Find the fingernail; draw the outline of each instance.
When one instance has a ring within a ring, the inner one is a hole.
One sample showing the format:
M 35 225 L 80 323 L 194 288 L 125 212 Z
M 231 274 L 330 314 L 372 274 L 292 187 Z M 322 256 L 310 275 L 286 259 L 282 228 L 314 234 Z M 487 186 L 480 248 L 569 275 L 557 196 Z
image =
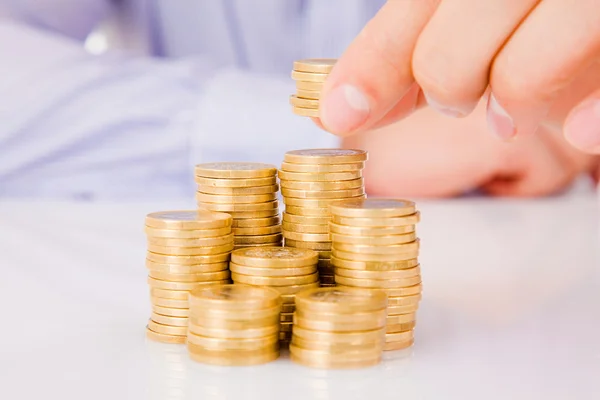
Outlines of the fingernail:
M 487 106 L 487 121 L 489 129 L 496 135 L 502 139 L 507 140 L 513 138 L 516 134 L 516 130 L 512 119 L 510 116 L 498 102 L 493 94 L 491 94 Z
M 570 142 L 576 147 L 585 151 L 600 152 L 600 100 L 593 100 L 580 107 L 574 113 L 567 121 L 565 128 L 565 135 Z
M 324 126 L 330 131 L 334 133 L 341 134 L 351 132 L 359 128 L 367 119 L 370 113 L 369 101 L 362 91 L 355 86 L 344 84 L 332 90 L 320 103 L 320 110 L 321 120 Z
M 442 104 L 426 93 L 424 91 L 423 93 L 428 105 L 435 110 L 447 116 L 458 118 L 467 116 L 475 107 L 477 105 L 469 106 L 460 109 L 452 107 L 447 106 Z

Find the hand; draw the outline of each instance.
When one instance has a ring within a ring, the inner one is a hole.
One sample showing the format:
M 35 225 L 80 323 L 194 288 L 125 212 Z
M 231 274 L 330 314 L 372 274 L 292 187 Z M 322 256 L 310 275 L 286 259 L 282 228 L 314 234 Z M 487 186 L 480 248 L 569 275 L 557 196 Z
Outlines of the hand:
M 576 148 L 600 154 L 600 0 L 443 0 L 389 0 L 349 47 L 329 76 L 323 91 L 321 103 L 321 123 L 331 132 L 343 136 L 380 127 L 402 118 L 426 104 L 446 114 L 461 118 L 469 114 L 490 87 L 492 92 L 487 101 L 487 119 L 490 128 L 502 138 L 510 138 L 518 134 L 529 134 L 542 127 L 546 130 L 564 131 L 566 137 Z M 557 99 L 564 102 L 557 107 Z
M 365 172 L 368 193 L 373 196 L 416 197 L 451 197 L 478 189 L 492 195 L 526 197 L 547 195 L 566 189 L 571 182 L 583 172 L 591 171 L 594 164 L 594 157 L 582 153 L 573 148 L 559 135 L 544 132 L 526 137 L 519 137 L 508 143 L 499 141 L 483 133 L 486 129 L 484 116 L 486 111 L 483 101 L 468 118 L 460 119 L 449 118 L 429 109 L 420 110 L 404 120 L 373 131 L 360 133 L 343 139 L 343 146 L 347 148 L 362 148 L 368 150 L 370 155 Z

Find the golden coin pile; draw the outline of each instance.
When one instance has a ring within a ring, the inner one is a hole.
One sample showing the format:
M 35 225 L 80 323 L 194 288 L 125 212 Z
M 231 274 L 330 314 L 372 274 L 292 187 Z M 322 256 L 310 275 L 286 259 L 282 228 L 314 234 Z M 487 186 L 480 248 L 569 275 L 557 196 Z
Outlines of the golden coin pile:
M 230 274 L 228 264 L 233 246 L 233 236 L 231 232 L 232 217 L 228 214 L 197 210 L 189 211 L 173 211 L 157 212 L 147 215 L 145 222 L 145 230 L 148 242 L 148 250 L 146 258 L 146 266 L 149 272 L 148 282 L 150 289 L 152 312 L 147 328 L 147 336 L 153 340 L 170 343 L 185 343 L 187 331 L 189 310 L 188 293 L 199 286 L 218 283 L 230 283 Z
M 281 308 L 281 301 L 278 292 L 272 289 L 241 285 L 213 285 L 196 289 L 190 292 L 189 300 L 190 304 L 189 329 L 187 339 L 188 350 L 191 358 L 199 362 L 216 365 L 253 365 L 265 363 L 279 358 L 279 316 Z
M 196 197 L 199 208 L 212 211 L 227 212 L 233 217 L 233 231 L 235 248 L 268 246 L 281 246 L 282 238 L 277 195 L 279 187 L 276 180 L 276 167 L 270 164 L 233 162 L 199 164 L 195 168 L 196 182 L 198 186 Z
M 335 286 L 334 273 L 329 261 L 331 257 L 331 242 L 328 223 L 331 217 L 329 206 L 344 199 L 361 199 L 366 197 L 362 172 L 367 158 L 367 152 L 360 150 L 332 149 L 291 150 L 285 154 L 279 175 L 282 194 L 286 208 L 283 217 L 283 234 L 286 246 L 290 247 L 311 249 L 319 252 L 319 273 L 322 286 Z
M 421 277 L 418 259 L 420 242 L 415 233 L 415 225 L 420 221 L 420 215 L 412 201 L 396 199 L 364 199 L 344 201 L 331 206 L 332 218 L 330 225 L 332 241 L 332 263 L 335 268 L 335 278 L 338 286 L 380 289 L 388 294 L 388 309 L 385 350 L 395 350 L 411 346 L 414 341 L 414 329 L 416 322 L 416 313 L 421 296 Z
M 271 248 L 252 248 L 235 250 L 232 254 L 230 266 L 234 283 L 270 287 L 274 289 L 281 295 L 282 305 L 280 320 L 280 340 L 285 341 L 291 340 L 293 313 L 295 309 L 295 294 L 301 291 L 319 286 L 317 269 L 318 253 L 307 249 L 298 249 L 283 247 L 273 247 Z
M 296 82 L 297 92 L 290 97 L 290 103 L 295 114 L 302 116 L 319 117 L 319 104 L 320 94 L 324 83 L 327 77 L 337 60 L 335 59 L 307 59 L 294 62 L 294 68 L 291 75 Z
M 383 291 L 375 290 L 335 287 L 337 288 L 322 288 L 304 291 L 296 295 L 296 310 L 294 314 L 294 330 L 290 347 L 291 359 L 302 365 L 318 368 L 357 368 L 375 365 L 381 361 L 385 338 L 387 297 Z

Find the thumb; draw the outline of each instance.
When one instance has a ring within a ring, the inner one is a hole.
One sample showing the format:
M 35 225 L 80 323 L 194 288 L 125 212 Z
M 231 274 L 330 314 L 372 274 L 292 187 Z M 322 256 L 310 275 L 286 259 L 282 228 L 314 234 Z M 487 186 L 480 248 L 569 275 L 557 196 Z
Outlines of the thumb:
M 389 0 L 365 27 L 338 61 L 328 77 L 323 89 L 320 102 L 320 119 L 324 127 L 332 133 L 344 136 L 373 127 L 393 108 L 409 90 L 414 80 L 412 75 L 411 64 L 412 55 L 418 36 L 434 11 L 439 0 L 427 0 L 411 1 Z M 414 102 L 406 102 L 409 108 L 414 108 Z M 393 110 L 399 114 L 404 114 L 398 110 Z
M 583 151 L 590 153 L 600 154 L 600 90 L 597 90 L 585 99 L 575 108 L 571 111 L 565 122 L 564 130 L 565 138 L 575 147 Z

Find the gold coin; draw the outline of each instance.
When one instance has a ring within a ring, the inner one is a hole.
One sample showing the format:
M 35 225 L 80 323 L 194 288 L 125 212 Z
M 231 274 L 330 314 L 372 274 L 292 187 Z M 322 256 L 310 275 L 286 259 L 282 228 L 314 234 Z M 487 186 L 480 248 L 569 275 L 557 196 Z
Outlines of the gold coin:
M 208 178 L 195 176 L 195 181 L 198 185 L 214 187 L 231 188 L 248 188 L 253 187 L 272 186 L 277 184 L 276 176 L 272 176 L 261 178 L 228 179 L 214 178 Z
M 321 92 L 316 90 L 305 90 L 297 89 L 296 94 L 299 98 L 318 100 L 319 100 L 321 96 Z
M 319 260 L 330 260 L 332 252 L 330 251 L 324 250 L 320 250 L 318 251 L 319 255 Z
M 293 65 L 293 69 L 297 71 L 313 73 L 330 73 L 338 59 L 324 58 L 318 58 L 316 59 L 306 59 L 295 61 Z
M 399 350 L 407 348 L 413 345 L 414 343 L 414 339 L 413 339 L 406 341 L 386 342 L 383 348 L 384 351 L 388 351 Z
M 215 255 L 225 253 L 233 250 L 233 242 L 231 242 L 226 244 L 217 246 L 195 247 L 185 247 L 163 246 L 156 245 L 152 244 L 148 244 L 148 251 L 154 253 L 166 255 L 185 256 L 211 255 Z
M 354 226 L 340 225 L 332 221 L 329 224 L 331 233 L 349 236 L 360 236 L 377 237 L 386 236 L 403 235 L 415 232 L 415 225 L 410 225 L 394 227 L 380 227 L 382 228 L 368 227 Z
M 333 257 L 340 259 L 352 260 L 357 261 L 404 261 L 414 259 L 418 257 L 418 251 L 406 252 L 394 254 L 372 254 L 360 253 L 348 252 L 339 250 L 335 247 L 332 247 L 332 253 Z
M 282 305 L 281 312 L 284 313 L 292 313 L 295 311 L 296 307 L 295 308 L 295 303 L 285 303 L 283 304 Z
M 296 80 L 297 81 L 314 82 L 318 82 L 320 83 L 324 82 L 327 78 L 328 74 L 319 73 L 305 72 L 297 71 L 293 70 L 291 74 L 292 79 Z
M 166 273 L 149 270 L 149 276 L 154 279 L 172 282 L 186 282 L 193 283 L 211 281 L 224 280 L 229 278 L 229 271 L 226 269 L 221 271 L 209 272 L 204 272 L 196 274 L 178 274 Z
M 329 269 L 329 267 L 332 271 L 333 273 L 333 267 L 330 262 L 330 259 L 319 259 L 317 266 L 320 269 Z
M 276 172 L 276 168 L 274 165 L 261 163 L 235 162 L 217 162 L 215 163 L 210 163 L 200 164 L 195 166 L 195 175 L 198 176 L 208 178 L 228 178 L 232 179 L 251 178 L 261 178 L 274 176 Z
M 282 231 L 282 225 L 272 225 L 274 226 L 261 227 L 239 228 L 233 228 L 233 232 L 236 236 L 242 236 L 263 235 L 269 235 L 283 232 Z
M 410 287 L 421 283 L 421 275 L 398 279 L 361 279 L 348 277 L 344 276 L 336 275 L 336 283 L 347 286 L 358 287 L 383 289 L 388 288 L 397 288 Z
M 352 244 L 336 242 L 334 245 L 335 249 L 347 252 L 365 254 L 401 254 L 411 252 L 418 252 L 420 245 L 420 240 L 416 239 L 415 241 L 407 243 L 395 245 L 372 245 Z
M 410 305 L 396 306 L 388 306 L 388 315 L 394 315 L 405 314 L 414 313 L 418 310 L 419 304 L 415 303 Z
M 231 226 L 213 229 L 191 230 L 169 229 L 161 229 L 145 226 L 144 230 L 148 237 L 157 238 L 191 239 L 218 237 L 230 234 L 232 230 Z
M 365 198 L 367 196 L 363 194 L 355 197 L 343 199 L 304 199 L 300 198 L 284 197 L 283 199 L 286 206 L 292 206 L 310 208 L 326 208 L 333 204 L 344 201 L 348 199 Z
M 274 287 L 309 284 L 309 283 L 318 282 L 319 279 L 317 271 L 311 274 L 300 276 L 263 276 L 247 275 L 232 273 L 232 278 L 235 283 L 241 283 L 250 285 L 267 286 Z
M 275 185 L 262 186 L 244 187 L 219 187 L 204 185 L 198 185 L 198 192 L 207 194 L 216 195 L 240 196 L 251 195 L 256 195 L 276 193 L 279 191 L 279 185 L 275 184 Z
M 321 91 L 323 87 L 323 82 L 300 81 L 296 81 L 296 88 L 300 90 L 302 90 Z
M 380 271 L 392 271 L 412 268 L 419 265 L 418 259 L 415 258 L 401 261 L 358 261 L 350 259 L 343 259 L 332 256 L 331 259 L 331 263 L 336 267 L 357 270 Z
M 324 181 L 319 182 L 311 181 L 280 181 L 281 188 L 297 190 L 319 191 L 346 190 L 364 187 L 364 181 L 363 177 L 358 179 L 332 182 Z
M 292 322 L 293 320 L 293 313 L 281 313 L 280 317 L 280 321 L 283 322 Z
M 290 231 L 284 231 L 283 236 L 286 240 L 288 239 L 292 240 L 308 242 L 323 242 L 331 240 L 329 233 L 320 234 L 316 233 L 317 234 L 311 233 L 301 233 Z
M 260 244 L 278 242 L 282 241 L 283 237 L 281 233 L 277 233 L 275 234 L 264 235 L 246 236 L 237 236 L 234 238 L 234 242 L 236 245 L 253 244 Z
M 244 285 L 233 284 L 228 285 L 201 287 L 191 292 L 189 296 L 191 304 L 194 308 L 220 310 L 245 310 L 268 309 L 274 307 L 278 307 L 281 303 L 280 297 L 278 292 L 272 289 L 268 288 Z
M 358 229 L 359 227 L 368 228 L 372 228 L 374 232 L 381 232 L 381 235 L 396 234 L 396 233 L 387 232 L 386 229 L 390 229 L 394 228 L 399 229 L 403 227 L 413 226 L 420 222 L 420 212 L 418 211 L 407 216 L 387 218 L 362 218 L 346 217 L 335 215 L 332 216 L 332 222 L 341 225 L 353 227 Z M 372 233 L 372 235 L 378 235 L 378 233 Z M 405 232 L 397 232 L 401 234 Z
M 300 116 L 310 117 L 314 117 L 317 118 L 320 116 L 319 111 L 319 109 L 311 108 L 307 108 L 297 107 L 293 106 L 292 109 L 293 113 Z
M 285 213 L 283 213 L 283 222 L 299 225 L 328 225 L 329 221 L 330 221 L 330 217 L 311 217 L 301 216 Z
M 307 313 L 303 313 L 298 305 L 294 315 L 294 325 L 309 329 L 321 331 L 340 332 L 350 332 L 372 330 L 383 328 L 386 326 L 386 309 L 376 312 L 344 314 L 328 313 L 317 313 L 311 310 Z
M 222 366 L 248 366 L 266 364 L 279 358 L 279 351 L 273 351 L 250 355 L 238 354 L 232 358 L 231 353 L 215 352 L 217 351 L 209 352 L 196 352 L 190 351 L 189 355 L 191 360 L 204 364 Z
M 334 344 L 347 345 L 377 342 L 383 342 L 385 337 L 385 328 L 381 328 L 369 331 L 351 332 L 347 332 L 343 333 L 339 332 L 332 332 L 311 330 L 298 326 L 294 326 L 294 335 L 305 340 L 326 342 Z
M 401 306 L 411 305 L 418 304 L 423 296 L 421 294 L 417 294 L 415 295 L 406 296 L 400 297 L 388 297 L 388 307 Z
M 163 307 L 152 304 L 152 309 L 153 313 L 158 314 L 163 316 L 180 317 L 186 317 L 186 319 L 189 315 L 189 309 L 175 308 Z
M 228 270 L 220 272 L 213 274 L 218 274 L 224 278 L 220 279 L 207 279 L 206 281 L 188 282 L 173 282 L 155 279 L 151 277 L 148 277 L 147 281 L 150 287 L 160 289 L 189 291 L 194 289 L 203 284 L 220 284 L 229 281 L 229 276 L 230 272 Z M 210 277 L 217 276 L 218 275 L 213 275 Z
M 298 276 L 307 275 L 315 273 L 316 269 L 314 265 L 299 267 L 274 267 L 276 268 L 268 267 L 252 267 L 236 264 L 232 262 L 230 265 L 231 272 L 238 274 L 244 275 L 269 277 Z
M 363 150 L 347 149 L 325 148 L 327 149 L 309 149 L 289 151 L 284 156 L 284 162 L 303 164 L 331 164 L 354 163 L 367 161 L 368 157 L 367 152 Z
M 151 316 L 151 320 L 157 323 L 164 325 L 179 327 L 188 327 L 188 317 L 173 317 L 161 315 L 154 312 L 152 312 Z
M 289 322 L 291 323 L 282 322 L 281 324 L 280 322 L 280 331 L 283 332 L 292 332 L 293 330 L 293 323 Z
M 194 308 L 190 309 L 189 324 L 191 330 L 192 325 L 213 328 L 235 330 L 255 329 L 274 325 L 279 322 L 279 313 L 261 318 L 253 318 L 247 317 L 234 319 L 224 318 L 215 318 L 213 313 L 209 313 L 205 312 L 196 314 Z
M 293 334 L 292 344 L 303 349 L 325 351 L 331 354 L 336 354 L 358 351 L 372 351 L 377 352 L 382 351 L 384 343 L 383 340 L 350 344 L 343 344 L 324 341 L 318 341 L 303 339 Z
M 188 337 L 181 335 L 183 336 L 175 335 L 169 335 L 156 332 L 153 331 L 147 327 L 146 330 L 146 337 L 153 341 L 172 344 L 185 344 Z
M 358 179 L 362 177 L 362 170 L 354 171 L 343 172 L 325 173 L 314 173 L 292 172 L 284 171 L 279 169 L 278 175 L 281 180 L 302 181 L 316 181 L 321 182 L 328 181 L 326 182 L 336 181 L 346 181 Z
M 157 306 L 164 307 L 182 309 L 189 309 L 189 300 L 182 300 L 165 298 L 155 297 L 151 297 L 150 300 L 152 304 Z
M 319 282 L 317 281 L 313 283 L 304 284 L 300 285 L 282 286 L 271 286 L 273 289 L 278 291 L 282 295 L 294 295 L 308 289 L 319 288 Z
M 415 328 L 416 324 L 416 321 L 410 321 L 412 322 L 408 322 L 399 324 L 390 325 L 390 324 L 386 325 L 386 334 L 402 332 L 409 331 Z
M 333 287 L 337 287 L 337 284 L 333 283 L 320 283 L 320 287 L 325 288 Z
M 274 217 L 261 218 L 247 219 L 233 219 L 232 230 L 235 234 L 236 228 L 255 228 L 262 227 L 275 226 L 280 224 L 280 220 L 279 216 Z
M 234 247 L 234 251 L 239 249 L 243 249 L 261 247 L 282 247 L 283 243 L 281 241 L 277 242 L 270 243 L 256 244 L 245 244 L 235 245 Z
M 225 245 L 233 242 L 233 234 L 230 234 L 219 237 L 198 238 L 190 239 L 166 238 L 162 238 L 148 237 L 147 240 L 149 244 L 165 247 L 196 247 L 219 246 Z
M 302 108 L 313 109 L 318 109 L 319 105 L 319 100 L 300 98 L 295 95 L 291 95 L 290 98 L 290 104 L 296 107 Z
M 282 227 L 285 231 L 292 232 L 304 233 L 321 234 L 329 234 L 329 225 L 315 225 L 295 224 L 284 221 L 283 220 Z M 284 236 L 285 238 L 285 233 Z
M 148 270 L 163 274 L 185 274 L 194 275 L 200 273 L 223 271 L 228 268 L 228 263 L 226 262 L 206 264 L 186 265 L 168 264 L 156 263 L 150 260 L 146 259 L 146 266 Z
M 274 268 L 286 268 L 295 267 L 316 266 L 318 259 L 318 254 L 313 251 L 305 249 L 299 249 L 284 247 L 278 247 L 274 248 L 253 248 L 233 251 L 231 261 L 236 264 L 251 267 Z
M 389 297 L 402 297 L 416 295 L 420 294 L 422 291 L 422 284 L 420 284 L 409 287 L 390 288 L 380 289 L 386 292 Z
M 387 218 L 407 216 L 416 213 L 415 203 L 409 200 L 395 199 L 370 198 L 368 199 L 349 200 L 331 207 L 332 214 L 345 217 L 368 218 Z
M 348 288 L 336 287 L 338 288 L 322 288 L 304 291 L 296 295 L 296 303 L 297 309 L 301 309 L 305 312 L 334 313 L 367 313 L 386 309 L 387 305 L 387 296 L 383 291 L 366 289 Z
M 199 207 L 209 210 L 213 211 L 230 212 L 251 212 L 271 210 L 278 209 L 278 200 L 259 203 L 251 203 L 247 204 L 245 203 L 239 204 L 217 203 L 209 203 L 203 202 L 197 198 Z
M 407 323 L 412 322 L 416 320 L 416 314 L 414 313 L 409 313 L 411 314 L 393 315 L 389 315 L 386 317 L 387 323 L 387 325 L 395 325 Z
M 215 263 L 228 262 L 230 258 L 230 252 L 226 252 L 219 254 L 207 255 L 184 256 L 159 254 L 152 252 L 147 252 L 146 259 L 156 263 L 162 264 L 185 265 L 211 264 Z
M 157 333 L 165 335 L 182 336 L 187 336 L 187 332 L 188 330 L 187 326 L 172 326 L 159 323 L 152 320 L 148 321 L 147 329 Z
M 190 343 L 208 350 L 234 350 L 243 351 L 250 350 L 273 349 L 278 343 L 279 339 L 279 335 L 275 334 L 264 337 L 241 339 L 229 339 L 200 336 L 193 333 L 188 333 L 188 343 Z
M 285 239 L 285 246 L 288 247 L 317 250 L 329 251 L 331 248 L 331 242 L 315 242 L 299 241 L 291 239 Z
M 359 187 L 359 188 L 343 190 L 321 191 L 312 191 L 298 190 L 283 188 L 281 192 L 285 198 L 312 199 L 343 199 L 352 198 L 364 195 L 365 191 L 364 187 Z M 292 206 L 294 204 L 288 203 Z
M 414 242 L 417 240 L 416 233 L 412 232 L 407 234 L 386 236 L 356 236 L 344 235 L 333 233 L 331 235 L 332 242 L 350 244 L 381 246 L 385 246 L 403 244 Z
M 279 209 L 278 207 L 271 210 L 260 211 L 238 212 L 228 212 L 235 220 L 240 219 L 259 219 L 279 216 Z
M 171 299 L 173 300 L 188 301 L 189 294 L 189 290 L 173 290 L 156 288 L 150 287 L 150 294 L 151 298 Z
M 328 207 L 320 208 L 312 208 L 292 206 L 286 205 L 285 210 L 286 213 L 295 215 L 300 216 L 323 217 L 328 217 L 331 215 Z
M 335 284 L 335 277 L 332 275 L 320 275 L 320 277 L 319 279 L 321 284 Z
M 310 350 L 301 348 L 292 344 L 289 346 L 290 350 L 291 361 L 311 368 L 330 369 L 351 369 L 362 368 L 377 365 L 381 360 L 381 349 L 378 351 L 367 351 L 347 353 L 332 354 L 328 352 L 319 350 Z
M 208 194 L 197 192 L 196 197 L 197 201 L 204 203 L 232 204 L 261 203 L 275 201 L 277 198 L 276 194 L 274 193 L 251 195 L 220 195 Z
M 408 341 L 414 339 L 414 330 L 411 329 L 403 332 L 389 333 L 385 334 L 385 341 L 388 342 L 403 342 Z
M 295 307 L 295 294 L 281 294 L 280 299 L 281 297 L 282 304 L 285 305 L 285 304 L 292 305 Z M 283 308 L 283 306 L 282 305 L 282 310 Z
M 335 274 L 339 276 L 347 277 L 356 279 L 385 280 L 405 279 L 420 276 L 420 265 L 415 267 L 406 269 L 385 271 L 369 270 L 358 270 L 335 267 Z
M 175 211 L 167 211 L 150 213 L 146 217 L 145 222 L 146 226 L 160 229 L 183 230 L 198 230 L 219 228 L 231 226 L 232 222 L 232 218 L 228 214 L 211 212 L 202 210 L 179 210 Z

